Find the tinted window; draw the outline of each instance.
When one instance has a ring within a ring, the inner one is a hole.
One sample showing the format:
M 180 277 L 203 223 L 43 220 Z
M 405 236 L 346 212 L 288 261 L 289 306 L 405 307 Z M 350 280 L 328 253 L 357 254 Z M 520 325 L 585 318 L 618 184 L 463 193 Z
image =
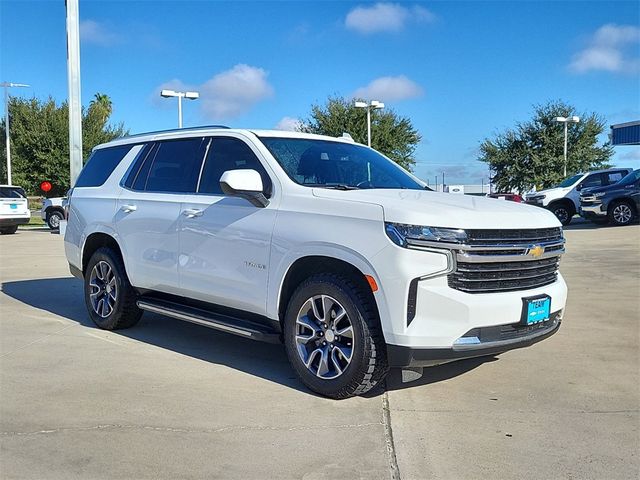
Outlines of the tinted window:
M 202 137 L 168 141 L 159 143 L 147 178 L 145 190 L 159 192 L 195 192 L 202 162 L 202 153 L 201 149 Z
M 630 173 L 626 176 L 624 178 L 620 183 L 620 185 L 627 185 L 632 184 L 639 180 L 640 180 L 640 169 L 639 169 Z
M 595 187 L 596 187 L 602 186 L 602 175 L 600 174 L 592 174 L 587 177 L 581 184 L 582 188 Z
M 133 185 L 141 169 L 141 167 L 147 159 L 148 156 L 154 145 L 155 144 L 150 143 L 145 145 L 138 155 L 136 159 L 132 164 L 129 170 L 125 176 L 126 177 L 123 185 L 128 188 L 132 188 Z M 146 175 L 144 179 L 146 183 Z M 148 174 L 148 168 L 147 171 Z
M 26 194 L 24 190 L 20 187 L 0 187 L 0 198 L 26 198 Z
M 131 149 L 134 145 L 124 145 L 120 146 L 107 148 L 102 148 L 94 151 L 83 168 L 76 182 L 75 187 L 94 187 L 101 186 L 111 174 L 116 167 Z
M 559 187 L 564 188 L 572 186 L 575 183 L 583 176 L 582 174 L 578 174 L 571 177 L 569 177 L 562 181 L 558 186 Z
M 241 140 L 231 137 L 213 137 L 211 141 L 203 170 L 198 193 L 223 194 L 220 185 L 220 178 L 225 171 L 239 169 L 252 169 L 258 171 L 261 176 L 266 196 L 270 196 L 271 188 L 271 181 L 266 171 L 256 156 L 248 145 Z

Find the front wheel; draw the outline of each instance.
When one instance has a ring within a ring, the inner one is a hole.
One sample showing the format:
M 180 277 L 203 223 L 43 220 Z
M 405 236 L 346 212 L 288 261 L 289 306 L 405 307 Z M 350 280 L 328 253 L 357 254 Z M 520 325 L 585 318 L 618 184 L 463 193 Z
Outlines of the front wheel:
M 56 230 L 60 228 L 60 222 L 64 217 L 62 212 L 56 210 L 47 214 L 46 218 L 49 228 L 53 230 Z
M 348 278 L 338 274 L 319 274 L 311 277 L 301 284 L 290 299 L 284 321 L 284 341 L 288 357 L 298 377 L 308 388 L 322 395 L 338 399 L 365 393 L 382 380 L 387 373 L 386 350 L 375 308 L 365 291 Z
M 609 210 L 608 216 L 610 221 L 613 225 L 620 226 L 628 225 L 633 220 L 634 216 L 634 212 L 630 204 L 625 201 L 621 201 L 614 204 Z
M 567 205 L 562 203 L 554 205 L 549 208 L 555 216 L 556 216 L 563 226 L 569 225 L 574 214 L 573 209 Z

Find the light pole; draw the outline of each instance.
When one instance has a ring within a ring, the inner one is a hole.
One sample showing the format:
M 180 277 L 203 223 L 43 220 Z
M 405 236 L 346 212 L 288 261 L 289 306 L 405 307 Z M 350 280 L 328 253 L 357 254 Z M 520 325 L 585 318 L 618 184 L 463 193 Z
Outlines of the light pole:
M 5 112 L 5 127 L 6 149 L 7 178 L 7 184 L 12 185 L 11 161 L 10 154 L 10 146 L 9 107 L 8 88 L 15 87 L 30 87 L 30 85 L 17 83 L 6 82 L 2 82 L 0 85 L 4 88 Z
M 179 128 L 182 128 L 182 98 L 186 98 L 192 100 L 199 99 L 199 92 L 188 91 L 184 92 L 177 92 L 177 91 L 165 89 L 161 91 L 160 95 L 165 98 L 174 97 L 178 97 L 178 120 Z
M 568 131 L 568 123 L 578 123 L 581 119 L 577 116 L 573 116 L 571 117 L 555 117 L 554 121 L 564 124 L 564 177 L 568 176 L 567 175 L 567 153 Z
M 356 101 L 353 105 L 357 108 L 367 108 L 367 130 L 368 146 L 371 147 L 371 109 L 383 109 L 385 104 L 377 100 L 373 100 L 368 103 L 360 101 Z

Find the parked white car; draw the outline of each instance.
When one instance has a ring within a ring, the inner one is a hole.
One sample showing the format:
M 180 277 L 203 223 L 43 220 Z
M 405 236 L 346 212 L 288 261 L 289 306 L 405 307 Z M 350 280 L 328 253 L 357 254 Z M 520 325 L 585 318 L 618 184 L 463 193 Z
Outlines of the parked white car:
M 633 170 L 630 168 L 611 168 L 613 169 L 600 170 L 582 173 L 569 177 L 562 181 L 558 186 L 528 194 L 525 199 L 526 203 L 546 208 L 553 212 L 562 224 L 566 226 L 570 223 L 573 216 L 579 211 L 580 203 L 580 192 L 583 188 L 587 188 L 604 186 L 616 183 Z
M 366 392 L 382 380 L 390 367 L 423 367 L 471 357 L 491 355 L 533 344 L 555 333 L 560 326 L 568 290 L 558 268 L 565 244 L 560 223 L 550 212 L 529 206 L 483 198 L 427 191 L 425 184 L 374 150 L 346 139 L 291 132 L 206 128 L 154 133 L 121 139 L 96 147 L 69 197 L 69 216 L 64 242 L 71 273 L 84 280 L 85 300 L 90 317 L 101 329 L 115 329 L 135 326 L 143 311 L 151 311 L 256 340 L 283 342 L 293 368 L 305 386 L 326 396 L 341 398 Z
M 14 234 L 17 230 L 19 225 L 29 223 L 31 215 L 26 194 L 23 188 L 18 186 L 4 185 L 0 185 L 0 234 Z
M 41 212 L 41 217 L 49 227 L 51 230 L 58 230 L 60 227 L 60 222 L 65 219 L 64 209 L 66 201 L 66 197 L 51 197 L 53 198 L 48 198 L 43 201 Z

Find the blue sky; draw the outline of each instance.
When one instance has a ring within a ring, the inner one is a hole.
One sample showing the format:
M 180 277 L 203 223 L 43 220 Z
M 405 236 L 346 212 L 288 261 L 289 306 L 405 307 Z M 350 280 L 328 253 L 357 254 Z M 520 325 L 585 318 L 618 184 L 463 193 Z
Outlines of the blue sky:
M 360 95 L 383 101 L 401 115 L 408 116 L 424 138 L 416 153 L 416 174 L 433 182 L 434 176 L 444 171 L 448 183 L 479 183 L 488 176 L 485 165 L 475 160 L 478 145 L 486 137 L 529 118 L 534 104 L 560 98 L 575 105 L 579 111 L 602 113 L 609 124 L 640 119 L 640 3 L 620 1 L 508 2 L 345 2 L 100 1 L 80 0 L 82 100 L 86 106 L 95 92 L 107 93 L 113 100 L 115 122 L 123 122 L 133 133 L 177 126 L 177 101 L 158 98 L 160 87 L 194 88 L 201 92 L 201 100 L 184 103 L 185 126 L 220 123 L 236 127 L 262 128 L 285 127 L 308 116 L 311 104 L 324 102 L 329 95 Z M 12 94 L 64 100 L 67 94 L 65 13 L 64 0 L 24 1 L 0 0 L 0 79 L 31 84 L 32 88 L 12 90 Z M 614 164 L 640 168 L 640 147 L 617 147 Z

